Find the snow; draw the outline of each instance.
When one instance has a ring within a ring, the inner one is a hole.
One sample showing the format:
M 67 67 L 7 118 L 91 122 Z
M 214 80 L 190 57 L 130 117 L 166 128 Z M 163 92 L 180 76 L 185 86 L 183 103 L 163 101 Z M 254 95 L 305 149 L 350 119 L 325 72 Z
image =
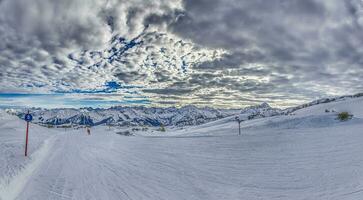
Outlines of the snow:
M 15 199 L 19 193 L 21 193 L 27 181 L 38 168 L 42 162 L 44 160 L 49 156 L 48 154 L 50 151 L 50 147 L 52 143 L 53 145 L 53 138 L 52 138 L 45 140 L 44 144 L 35 152 L 30 156 L 32 160 L 29 164 L 25 166 L 19 174 L 15 175 L 12 179 L 8 184 L 3 186 L 0 193 L 3 199 Z
M 343 100 L 326 104 L 321 104 L 303 109 L 295 111 L 295 114 L 302 116 L 305 115 L 305 116 L 312 115 L 317 115 L 321 113 L 325 112 L 325 108 L 331 111 L 333 110 L 337 112 L 342 112 L 346 111 L 353 114 L 355 117 L 359 118 L 363 118 L 363 99 L 362 97 L 360 98 L 356 98 Z
M 160 132 L 150 129 L 146 132 L 136 132 L 136 136 L 121 136 L 116 133 L 116 127 L 111 128 L 100 126 L 92 128 L 92 133 L 89 137 L 84 129 L 73 130 L 49 129 L 32 125 L 34 129 L 31 135 L 33 142 L 30 158 L 24 158 L 22 154 L 24 122 L 1 112 L 0 137 L 1 147 L 0 166 L 8 166 L 0 168 L 2 188 L 0 192 L 0 199 L 75 199 L 79 200 L 86 199 L 177 199 L 225 199 L 229 200 L 242 199 L 287 199 L 323 199 L 350 200 L 363 199 L 363 108 L 363 98 L 353 98 L 329 103 L 316 105 L 295 111 L 292 115 L 276 116 L 245 121 L 241 123 L 242 135 L 238 136 L 238 125 L 233 116 L 198 126 L 183 128 L 167 128 L 167 132 Z M 355 115 L 352 120 L 341 122 L 336 119 L 336 113 L 343 111 L 348 111 Z M 337 111 L 325 113 L 326 109 Z
M 26 124 L 15 116 L 11 116 L 0 110 L 0 181 L 0 199 L 14 199 L 10 198 L 16 191 L 21 189 L 21 185 L 16 183 L 21 183 L 23 176 L 27 176 L 36 165 L 39 155 L 41 155 L 40 147 L 44 146 L 48 138 L 52 137 L 56 131 L 54 130 L 50 130 L 44 131 L 45 128 L 32 124 L 30 126 L 29 138 L 30 144 L 28 148 L 29 158 L 24 157 L 25 130 Z

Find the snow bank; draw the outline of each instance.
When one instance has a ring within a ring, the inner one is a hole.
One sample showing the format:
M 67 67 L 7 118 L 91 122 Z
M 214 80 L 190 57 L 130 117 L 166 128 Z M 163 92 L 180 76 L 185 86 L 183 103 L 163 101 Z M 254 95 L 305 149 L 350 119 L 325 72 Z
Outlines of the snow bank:
M 20 183 L 24 182 L 24 177 L 31 174 L 32 168 L 35 169 L 36 163 L 42 160 L 40 156 L 44 150 L 40 151 L 40 146 L 46 146 L 45 140 L 53 135 L 56 131 L 47 129 L 30 123 L 29 142 L 28 150 L 29 154 L 29 158 L 24 156 L 25 131 L 26 123 L 15 116 L 9 115 L 4 110 L 0 110 L 0 180 L 0 199 L 4 200 L 9 199 L 19 191 L 21 187 Z
M 49 152 L 50 148 L 54 142 L 55 138 L 54 137 L 46 140 L 44 142 L 39 149 L 35 151 L 32 155 L 29 156 L 29 160 L 27 164 L 13 177 L 12 177 L 6 181 L 2 184 L 0 184 L 0 199 L 3 200 L 8 200 L 15 199 L 21 192 L 29 179 L 33 173 L 37 170 L 40 165 L 46 158 Z

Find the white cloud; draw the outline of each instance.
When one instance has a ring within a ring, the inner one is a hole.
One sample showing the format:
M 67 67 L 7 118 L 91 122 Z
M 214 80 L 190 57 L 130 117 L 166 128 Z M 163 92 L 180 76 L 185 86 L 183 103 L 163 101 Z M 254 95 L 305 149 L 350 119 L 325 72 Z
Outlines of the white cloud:
M 0 83 L 0 92 L 18 92 L 49 93 L 53 91 L 102 90 L 108 81 L 114 81 L 127 86 L 141 86 L 118 90 L 119 94 L 128 92 L 146 95 L 158 106 L 164 103 L 210 105 L 230 107 L 237 107 L 262 101 L 268 101 L 276 105 L 289 105 L 326 95 L 336 95 L 359 92 L 363 89 L 360 83 L 363 79 L 362 38 L 363 5 L 360 0 L 332 1 L 299 0 L 285 1 L 245 1 L 233 0 L 229 1 L 217 0 L 204 1 L 198 0 L 67 0 L 63 1 L 43 0 L 2 0 L 0 4 Z M 115 38 L 125 40 L 110 43 Z

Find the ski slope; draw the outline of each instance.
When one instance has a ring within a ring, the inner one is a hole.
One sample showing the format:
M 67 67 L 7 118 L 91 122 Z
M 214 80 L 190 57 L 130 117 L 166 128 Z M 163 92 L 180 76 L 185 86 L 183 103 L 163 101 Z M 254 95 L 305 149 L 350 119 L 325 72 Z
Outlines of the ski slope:
M 48 140 L 50 140 L 59 131 L 51 130 L 44 131 L 44 128 L 33 124 L 30 125 L 30 136 L 29 138 L 30 144 L 28 148 L 29 157 L 25 158 L 24 155 L 25 131 L 26 124 L 17 117 L 9 115 L 3 111 L 0 110 L 0 199 L 9 199 L 21 191 L 24 177 L 31 175 L 41 160 L 42 153 L 41 148 L 46 146 Z
M 325 104 L 321 104 L 299 110 L 288 116 L 278 116 L 241 122 L 242 135 L 238 136 L 237 123 L 233 121 L 233 117 L 223 119 L 199 126 L 182 129 L 172 129 L 164 133 L 155 134 L 151 132 L 141 133 L 134 137 L 121 136 L 102 126 L 93 128 L 89 137 L 83 129 L 76 130 L 50 129 L 34 126 L 38 134 L 31 134 L 31 141 L 35 142 L 29 159 L 22 158 L 23 130 L 23 122 L 3 113 L 0 127 L 1 149 L 0 162 L 8 167 L 0 168 L 2 183 L 5 177 L 13 177 L 1 185 L 0 196 L 1 200 L 12 199 L 73 199 L 77 200 L 108 199 L 133 199 L 174 200 L 184 199 L 188 200 L 221 199 L 233 200 L 242 199 L 254 200 L 261 199 L 283 199 L 290 200 L 315 199 L 352 200 L 363 199 L 363 97 Z M 354 119 L 342 123 L 336 119 L 336 113 L 326 113 L 325 109 L 339 111 L 348 111 L 354 114 Z M 16 185 L 16 190 L 8 185 Z M 7 140 L 11 147 L 5 146 Z

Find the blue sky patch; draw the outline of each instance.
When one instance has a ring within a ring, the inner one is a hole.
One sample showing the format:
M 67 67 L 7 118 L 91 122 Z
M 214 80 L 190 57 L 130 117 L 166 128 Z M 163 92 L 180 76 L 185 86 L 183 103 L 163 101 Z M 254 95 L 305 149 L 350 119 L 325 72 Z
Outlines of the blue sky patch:
M 129 98 L 129 96 L 126 98 L 119 94 L 93 93 L 94 94 L 72 93 L 66 93 L 44 94 L 32 94 L 10 93 L 0 93 L 0 108 L 18 108 L 31 107 L 54 108 L 79 108 L 83 107 L 106 108 L 114 106 L 125 105 L 146 105 L 151 104 L 151 100 L 146 97 L 142 96 L 133 98 Z

